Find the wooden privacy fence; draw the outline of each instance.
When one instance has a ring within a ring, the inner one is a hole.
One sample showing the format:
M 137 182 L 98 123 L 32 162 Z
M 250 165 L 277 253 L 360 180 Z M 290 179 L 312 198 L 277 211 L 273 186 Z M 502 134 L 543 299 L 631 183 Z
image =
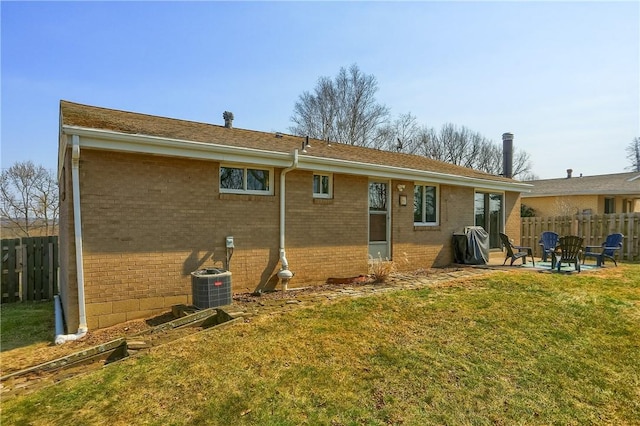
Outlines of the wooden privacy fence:
M 577 235 L 584 238 L 584 245 L 599 245 L 603 243 L 608 235 L 614 233 L 620 233 L 624 234 L 623 246 L 618 258 L 628 260 L 640 260 L 640 213 L 626 213 L 622 214 L 588 215 L 581 214 L 570 216 L 540 217 L 531 217 L 521 218 L 521 246 L 533 247 L 535 256 L 541 256 L 539 242 L 541 232 L 552 231 L 561 235 Z
M 52 299 L 58 291 L 58 236 L 49 236 L 47 237 L 37 237 L 10 239 L 1 239 L 2 261 L 1 299 L 2 303 L 10 302 L 42 300 Z

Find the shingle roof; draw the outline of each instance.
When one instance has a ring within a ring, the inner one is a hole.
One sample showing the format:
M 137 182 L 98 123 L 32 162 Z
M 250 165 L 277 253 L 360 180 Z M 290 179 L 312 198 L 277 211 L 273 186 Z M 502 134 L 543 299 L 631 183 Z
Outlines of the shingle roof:
M 640 172 L 633 172 L 629 173 L 624 173 L 553 179 L 529 181 L 533 186 L 530 192 L 521 196 L 526 197 L 554 196 L 569 195 L 640 195 Z
M 112 131 L 120 133 L 144 135 L 190 141 L 287 153 L 302 147 L 303 137 L 284 134 L 279 134 L 234 128 L 227 128 L 223 126 L 143 114 L 85 105 L 62 100 L 60 103 L 61 125 Z M 416 155 L 397 153 L 327 141 L 310 139 L 310 147 L 304 155 L 377 165 L 381 165 L 440 173 L 506 183 L 516 181 L 502 177 Z

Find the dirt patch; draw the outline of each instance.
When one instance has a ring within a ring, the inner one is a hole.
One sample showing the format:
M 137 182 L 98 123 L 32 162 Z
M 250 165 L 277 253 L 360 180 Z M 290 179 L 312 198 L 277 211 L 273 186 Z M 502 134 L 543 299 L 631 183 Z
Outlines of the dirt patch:
M 249 293 L 238 293 L 233 295 L 233 303 L 242 306 L 243 304 L 261 301 L 272 300 L 286 300 L 301 296 L 311 296 L 315 294 L 343 289 L 347 287 L 352 288 L 357 288 L 374 283 L 370 277 L 361 277 L 333 279 L 331 283 L 327 283 L 298 288 L 291 288 L 286 291 L 279 290 Z
M 356 277 L 340 278 L 329 278 L 326 283 L 319 284 L 301 288 L 291 288 L 286 291 L 279 290 L 254 293 L 238 293 L 233 296 L 233 301 L 238 304 L 254 302 L 261 300 L 285 300 L 294 298 L 299 295 L 302 296 L 311 296 L 315 294 L 341 290 L 347 288 L 357 289 L 369 285 L 378 285 L 393 284 L 393 282 L 400 280 L 409 280 L 417 278 L 422 278 L 450 273 L 464 270 L 466 268 L 458 267 L 451 267 L 447 268 L 437 268 L 421 269 L 405 272 L 393 274 L 386 282 L 378 283 L 370 276 L 361 275 Z
M 4 375 L 96 346 L 123 337 L 127 337 L 148 330 L 153 327 L 175 319 L 171 311 L 152 318 L 131 320 L 124 323 L 101 329 L 91 330 L 81 339 L 77 341 L 70 341 L 62 345 L 56 345 L 52 342 L 44 342 L 0 353 L 1 361 L 0 375 Z M 356 290 L 360 287 L 371 285 L 376 285 L 370 277 L 364 276 L 349 278 L 332 279 L 330 283 L 325 283 L 302 288 L 292 288 L 287 291 L 280 290 L 256 293 L 238 293 L 233 295 L 233 304 L 230 310 L 241 311 L 250 306 L 271 300 L 288 300 L 296 298 L 305 298 L 314 294 L 330 292 L 348 288 Z M 398 274 L 397 278 L 391 277 L 388 283 L 393 284 L 394 279 L 408 279 L 449 273 L 462 270 L 462 268 L 424 269 Z
M 145 319 L 137 319 L 110 327 L 94 330 L 90 330 L 82 339 L 75 341 L 70 341 L 62 345 L 56 345 L 52 342 L 47 343 L 43 342 L 25 347 L 16 348 L 8 351 L 3 351 L 1 354 L 2 367 L 0 371 L 1 376 L 65 356 L 73 353 L 82 351 L 91 347 L 106 343 L 112 340 L 146 330 L 151 327 Z

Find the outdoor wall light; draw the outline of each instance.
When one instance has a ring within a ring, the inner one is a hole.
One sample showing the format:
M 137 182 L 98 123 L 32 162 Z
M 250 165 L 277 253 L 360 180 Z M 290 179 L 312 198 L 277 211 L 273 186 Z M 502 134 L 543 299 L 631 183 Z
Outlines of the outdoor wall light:
M 404 188 L 405 190 L 405 185 L 403 184 L 399 184 L 398 183 L 397 188 L 399 192 L 403 192 Z

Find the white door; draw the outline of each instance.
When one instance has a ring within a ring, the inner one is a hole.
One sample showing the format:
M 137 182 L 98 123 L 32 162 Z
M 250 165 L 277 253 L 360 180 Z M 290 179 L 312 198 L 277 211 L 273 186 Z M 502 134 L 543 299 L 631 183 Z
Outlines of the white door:
M 388 188 L 389 186 L 387 182 L 374 181 L 370 181 L 369 186 L 369 254 L 375 259 L 381 258 L 386 259 L 390 259 L 389 238 L 390 233 L 389 226 L 390 221 L 389 210 L 389 197 Z

